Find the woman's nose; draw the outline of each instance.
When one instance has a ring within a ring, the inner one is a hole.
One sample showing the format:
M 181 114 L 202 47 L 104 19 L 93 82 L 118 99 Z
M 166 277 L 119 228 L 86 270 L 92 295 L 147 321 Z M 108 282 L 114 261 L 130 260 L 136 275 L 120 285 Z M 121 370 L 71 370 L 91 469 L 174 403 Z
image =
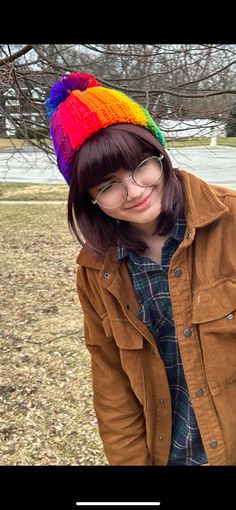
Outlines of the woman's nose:
M 128 201 L 138 197 L 142 194 L 143 190 L 140 186 L 139 186 L 133 181 L 132 176 L 131 176 L 126 179 L 125 178 L 125 183 L 127 190 L 127 199 Z

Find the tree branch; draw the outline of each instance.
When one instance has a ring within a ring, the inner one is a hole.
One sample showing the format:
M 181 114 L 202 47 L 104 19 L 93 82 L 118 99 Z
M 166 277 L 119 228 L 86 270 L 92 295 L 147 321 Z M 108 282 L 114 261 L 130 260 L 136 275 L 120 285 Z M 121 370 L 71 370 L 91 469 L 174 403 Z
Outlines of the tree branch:
M 29 52 L 32 48 L 33 50 L 33 46 L 29 44 L 29 45 L 24 46 L 21 50 L 19 50 L 13 54 L 11 54 L 5 59 L 0 59 L 0 66 L 3 66 L 10 62 L 12 62 L 22 56 Z

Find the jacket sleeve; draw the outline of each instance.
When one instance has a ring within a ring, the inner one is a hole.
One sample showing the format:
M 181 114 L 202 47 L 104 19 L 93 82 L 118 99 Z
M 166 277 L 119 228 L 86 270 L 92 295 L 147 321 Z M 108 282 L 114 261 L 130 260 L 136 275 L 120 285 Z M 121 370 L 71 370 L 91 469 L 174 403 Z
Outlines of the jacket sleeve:
M 94 401 L 94 406 L 98 422 L 99 433 L 103 443 L 105 454 L 110 465 L 151 465 L 151 460 L 149 456 L 146 444 L 146 429 L 142 406 L 131 388 L 129 380 L 121 365 L 119 350 L 113 337 L 107 337 L 104 330 L 101 318 L 94 308 L 84 289 L 78 274 L 77 283 L 77 287 L 79 298 L 84 314 L 84 333 L 86 346 L 90 352 L 91 358 Z

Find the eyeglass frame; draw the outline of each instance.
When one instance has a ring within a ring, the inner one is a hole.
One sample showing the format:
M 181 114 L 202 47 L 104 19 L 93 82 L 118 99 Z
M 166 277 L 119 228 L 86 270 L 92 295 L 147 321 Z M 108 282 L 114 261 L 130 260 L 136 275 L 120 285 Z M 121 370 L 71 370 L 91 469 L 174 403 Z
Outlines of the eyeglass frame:
M 127 185 L 126 187 L 125 183 L 128 179 L 132 179 L 135 184 L 140 187 L 144 188 L 154 186 L 160 179 L 163 174 L 163 167 L 162 160 L 164 159 L 164 155 L 162 153 L 161 156 L 156 156 L 154 155 L 147 158 L 141 161 L 134 170 L 133 170 L 131 175 L 122 181 L 121 182 L 117 182 L 114 184 L 119 184 L 124 187 L 124 188 L 126 192 L 126 197 L 124 201 L 120 204 L 117 206 L 112 208 L 110 207 L 105 207 L 101 205 L 97 202 L 97 198 L 99 194 L 105 190 L 106 188 L 110 186 L 110 184 L 109 184 L 105 186 L 100 190 L 99 190 L 94 199 L 90 200 L 94 205 L 97 204 L 104 209 L 115 209 L 119 207 L 127 200 L 128 192 Z M 161 173 L 157 180 L 152 184 L 150 185 L 143 185 L 139 184 L 134 180 L 133 176 L 135 172 L 141 165 L 147 161 L 151 160 L 149 159 L 156 159 L 159 161 L 161 168 Z

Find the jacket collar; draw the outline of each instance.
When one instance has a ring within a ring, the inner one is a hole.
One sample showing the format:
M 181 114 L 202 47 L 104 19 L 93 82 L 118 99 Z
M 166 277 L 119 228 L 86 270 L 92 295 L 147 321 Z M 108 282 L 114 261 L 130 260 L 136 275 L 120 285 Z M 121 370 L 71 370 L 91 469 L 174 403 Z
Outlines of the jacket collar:
M 181 169 L 184 197 L 185 211 L 185 215 L 188 228 L 200 228 L 210 224 L 219 219 L 222 215 L 228 211 L 228 209 L 218 197 L 211 187 L 211 186 L 199 178 Z
M 181 170 L 182 181 L 184 196 L 185 217 L 188 230 L 190 230 L 203 227 L 212 223 L 217 220 L 229 210 L 218 197 L 208 184 L 199 178 L 188 172 Z M 116 248 L 112 247 L 107 253 L 104 260 L 95 260 L 94 255 L 89 253 L 86 248 L 82 248 L 77 258 L 77 264 L 95 269 L 106 271 L 106 269 L 110 271 L 117 269 L 116 252 Z

